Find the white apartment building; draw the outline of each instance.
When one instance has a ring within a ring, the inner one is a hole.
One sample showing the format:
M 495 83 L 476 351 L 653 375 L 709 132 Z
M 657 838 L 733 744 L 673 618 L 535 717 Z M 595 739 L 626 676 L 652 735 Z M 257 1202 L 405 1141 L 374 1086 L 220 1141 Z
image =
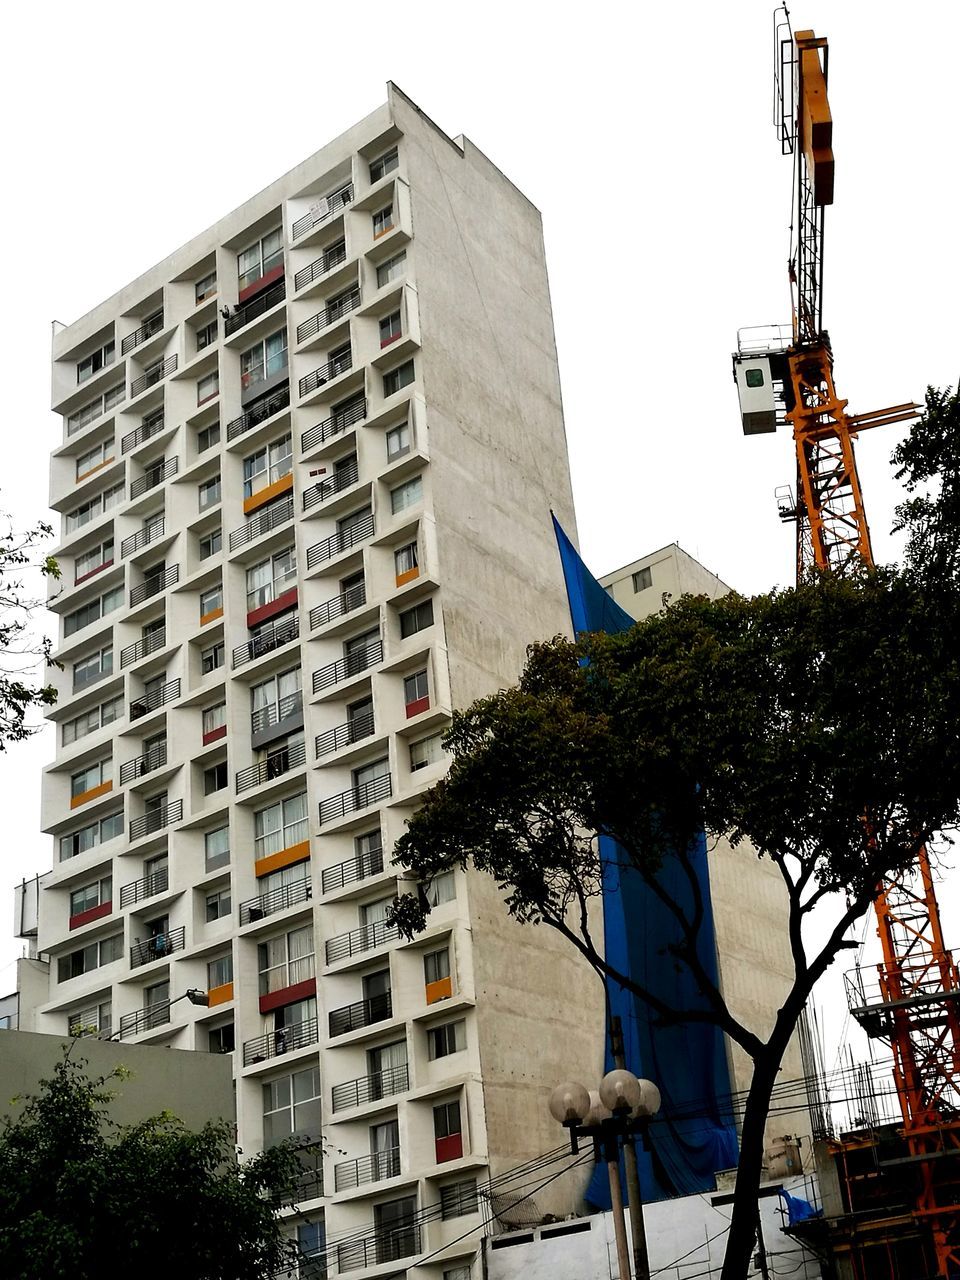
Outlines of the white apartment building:
M 480 1274 L 475 1255 L 485 1211 L 477 1185 L 563 1141 L 544 1104 L 560 1078 L 600 1078 L 604 1017 L 600 983 L 553 932 L 512 925 L 490 880 L 459 871 L 434 884 L 429 931 L 406 943 L 384 921 L 399 881 L 390 850 L 422 793 L 444 772 L 441 734 L 452 709 L 517 679 L 529 641 L 570 628 L 549 511 L 574 528 L 551 311 L 539 213 L 468 139 L 450 140 L 392 84 L 380 109 L 54 337 L 52 403 L 64 426 L 51 458 L 51 505 L 61 516 L 60 581 L 49 600 L 60 621 L 56 759 L 44 773 L 43 826 L 53 839 L 53 862 L 25 930 L 38 956 L 21 967 L 21 1027 L 234 1054 L 239 1143 L 249 1153 L 292 1133 L 312 1140 L 294 1230 L 313 1272 L 464 1279 Z M 576 1188 L 557 1184 L 539 1203 L 572 1209 Z M 206 1008 L 183 999 L 190 988 L 208 993 Z

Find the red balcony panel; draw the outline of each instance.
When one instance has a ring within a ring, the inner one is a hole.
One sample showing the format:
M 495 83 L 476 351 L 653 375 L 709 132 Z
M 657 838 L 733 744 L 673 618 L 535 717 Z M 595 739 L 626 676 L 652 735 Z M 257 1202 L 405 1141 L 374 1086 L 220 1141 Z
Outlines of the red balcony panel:
M 315 977 L 259 997 L 259 1004 L 260 1012 L 265 1014 L 285 1006 L 316 995 L 316 981 Z
M 225 737 L 227 733 L 227 725 L 222 725 L 202 735 L 202 744 L 205 746 Z
M 247 614 L 247 628 L 253 628 L 279 614 L 296 607 L 298 602 L 298 587 L 293 587 L 283 593 L 272 601 L 252 611 Z
M 428 709 L 430 704 L 428 696 L 424 696 L 406 704 L 406 717 L 410 718 Z
M 258 294 L 276 281 L 284 276 L 284 266 L 282 262 L 252 283 L 240 291 L 238 295 L 238 303 L 242 304 Z
M 435 1140 L 436 1150 L 436 1163 L 442 1163 L 463 1157 L 463 1147 L 462 1134 L 457 1133 Z
M 69 929 L 72 930 L 111 914 L 113 909 L 111 900 L 71 916 L 69 920 Z
M 400 339 L 402 335 L 401 333 L 397 333 L 380 340 L 380 348 L 383 349 Z
M 111 558 L 83 574 L 79 576 L 75 577 L 75 586 L 84 582 L 101 572 L 110 567 L 114 564 L 114 559 Z

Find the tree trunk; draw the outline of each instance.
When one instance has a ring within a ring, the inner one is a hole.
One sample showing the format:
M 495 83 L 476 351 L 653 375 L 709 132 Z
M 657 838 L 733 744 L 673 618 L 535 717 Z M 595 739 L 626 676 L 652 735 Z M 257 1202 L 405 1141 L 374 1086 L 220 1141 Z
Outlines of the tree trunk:
M 758 1192 L 764 1153 L 764 1131 L 771 1097 L 782 1055 L 781 1049 L 768 1044 L 761 1055 L 754 1059 L 753 1075 L 745 1109 L 730 1229 L 721 1272 L 721 1280 L 746 1280 L 757 1236 Z

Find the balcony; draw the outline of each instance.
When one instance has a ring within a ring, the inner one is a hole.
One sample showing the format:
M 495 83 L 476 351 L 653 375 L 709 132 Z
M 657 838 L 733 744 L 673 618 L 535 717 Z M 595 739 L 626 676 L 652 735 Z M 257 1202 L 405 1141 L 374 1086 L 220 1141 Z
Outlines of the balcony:
M 136 968 L 158 959 L 165 958 L 185 948 L 185 928 L 181 926 L 142 941 L 137 940 L 130 949 L 130 968 Z
M 119 777 L 121 786 L 166 765 L 167 761 L 167 747 L 165 742 L 150 749 L 139 758 L 128 760 L 121 765 Z
M 232 655 L 232 665 L 234 669 L 262 656 L 283 646 L 299 637 L 299 615 L 295 614 L 260 630 L 257 635 L 246 643 L 234 649 Z
M 307 568 L 312 569 L 357 545 L 373 535 L 375 528 L 373 512 L 370 512 L 342 528 L 328 538 L 307 549 Z
M 390 774 L 385 774 L 379 777 L 321 801 L 319 808 L 319 820 L 321 825 L 359 811 L 392 795 L 392 782 Z
M 405 1092 L 409 1087 L 409 1069 L 407 1064 L 395 1067 L 334 1086 L 332 1092 L 332 1108 L 334 1112 L 351 1108 L 379 1100 Z
M 131 383 L 131 398 L 135 397 L 148 388 L 158 383 L 177 370 L 178 362 L 178 356 L 174 354 L 152 366 Z
M 231 441 L 252 429 L 289 406 L 290 400 L 290 392 L 289 383 L 285 383 L 274 392 L 254 404 L 238 417 L 227 424 L 226 432 L 227 442 Z
M 131 882 L 121 887 L 120 896 L 120 909 L 133 905 L 167 891 L 169 884 L 169 873 L 167 867 L 156 872 L 135 882 Z
M 281 280 L 247 303 L 236 307 L 231 315 L 224 320 L 224 335 L 228 337 L 271 309 L 286 298 L 285 280 Z
M 335 1191 L 341 1191 L 399 1176 L 401 1166 L 399 1146 L 380 1152 L 376 1152 L 363 1157 L 338 1163 L 335 1167 Z
M 131 483 L 130 488 L 130 500 L 138 498 L 177 474 L 178 468 L 178 457 L 172 457 L 147 470 L 144 475 Z
M 315 1017 L 298 1024 L 280 1028 L 254 1039 L 243 1042 L 243 1067 L 271 1059 L 318 1042 L 318 1022 Z
M 322 892 L 327 893 L 336 891 L 350 884 L 359 882 L 383 872 L 383 859 L 382 848 L 355 856 L 322 871 Z
M 352 368 L 352 352 L 347 351 L 343 354 L 331 359 L 298 381 L 298 391 L 301 399 Z
M 179 678 L 175 678 L 130 703 L 130 720 L 136 720 L 176 700 L 180 697 L 181 682 Z
M 165 527 L 164 518 L 160 517 L 151 521 L 135 533 L 124 539 L 121 543 L 121 559 L 132 554 L 160 538 L 164 536 Z
M 265 507 L 261 511 L 245 520 L 244 524 L 229 534 L 230 552 L 234 551 L 278 527 L 293 519 L 294 513 L 294 504 L 292 494 Z
M 302 434 L 301 441 L 301 448 L 304 452 L 342 433 L 365 418 L 367 410 L 366 400 L 362 396 Z
M 178 582 L 179 578 L 179 566 L 175 565 L 167 568 L 161 573 L 153 575 L 131 589 L 129 599 L 131 608 L 164 591 Z
M 397 940 L 399 936 L 397 928 L 380 922 L 376 922 L 326 940 L 325 945 L 326 964 L 330 965 L 340 960 L 364 953 Z
M 129 823 L 129 839 L 132 841 L 164 829 L 173 823 L 181 820 L 183 815 L 183 803 L 181 799 L 153 809 Z
M 331 1037 L 348 1033 L 388 1019 L 392 1017 L 392 994 L 387 992 L 329 1012 L 329 1033 Z
M 411 1221 L 409 1225 L 400 1226 L 390 1230 L 372 1230 L 369 1235 L 350 1239 L 332 1246 L 336 1251 L 337 1268 L 340 1273 L 397 1261 L 418 1254 L 421 1249 L 419 1225 Z
M 302 692 L 298 691 L 280 699 L 278 703 L 260 708 L 251 715 L 251 734 L 255 736 L 274 726 L 296 717 L 302 712 Z
M 297 272 L 294 278 L 295 290 L 299 290 L 323 277 L 346 260 L 345 242 L 341 241 L 327 250 L 306 267 Z
M 293 906 L 309 901 L 312 896 L 312 884 L 309 878 L 304 878 L 282 886 L 268 893 L 242 903 L 240 907 L 240 922 L 241 926 L 255 922 Z
M 312 674 L 312 689 L 315 695 L 374 666 L 382 660 L 383 652 L 382 641 L 378 639 L 369 643 L 365 648 L 355 651 L 327 666 L 319 669 Z
M 374 715 L 372 710 L 357 715 L 351 720 L 317 736 L 315 740 L 315 750 L 317 759 L 372 736 L 375 728 Z
M 307 511 L 348 488 L 358 482 L 359 474 L 357 460 L 355 456 L 350 462 L 337 470 L 329 477 L 306 490 L 303 495 L 303 510 Z
M 161 310 L 146 319 L 141 326 L 122 340 L 121 349 L 121 354 L 123 357 L 162 330 L 164 321 L 164 314 Z
M 363 582 L 314 607 L 309 613 L 309 624 L 312 630 L 346 615 L 363 606 L 366 602 L 366 588 Z
M 121 451 L 123 455 L 162 432 L 165 425 L 165 415 L 161 412 L 145 421 L 133 431 L 121 438 Z
M 313 316 L 299 325 L 297 329 L 297 343 L 304 342 L 360 307 L 361 297 L 359 288 L 355 288 L 348 294 L 322 309 Z
M 166 633 L 165 626 L 154 630 L 137 642 L 121 650 L 120 659 L 121 669 L 164 647 L 166 643 Z
M 120 1020 L 119 1037 L 120 1041 L 170 1023 L 170 1001 L 168 1000 L 122 1016 Z
M 238 794 L 269 781 L 282 776 L 304 765 L 305 761 L 305 743 L 301 742 L 291 747 L 285 747 L 268 755 L 267 759 L 237 773 L 235 787 Z
M 345 187 L 328 197 L 319 200 L 314 208 L 295 222 L 292 227 L 292 239 L 296 240 L 318 226 L 332 218 L 351 202 L 353 195 L 353 185 L 348 183 Z

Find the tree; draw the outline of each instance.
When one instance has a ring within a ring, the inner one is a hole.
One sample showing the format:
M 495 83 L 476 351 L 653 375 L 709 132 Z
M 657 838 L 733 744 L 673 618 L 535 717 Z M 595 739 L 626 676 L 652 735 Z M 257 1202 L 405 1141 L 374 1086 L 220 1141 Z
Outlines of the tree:
M 194 1133 L 168 1112 L 124 1128 L 108 1120 L 109 1082 L 123 1073 L 92 1079 L 68 1051 L 15 1118 L 6 1117 L 0 1132 L 0 1274 L 13 1280 L 98 1280 L 102 1277 L 175 1278 L 179 1280 L 262 1280 L 290 1262 L 296 1247 L 282 1233 L 277 1205 L 294 1201 L 299 1166 L 296 1147 L 283 1143 L 238 1166 L 233 1126 L 225 1121 L 210 1122 Z
M 960 615 L 960 578 L 943 573 L 918 574 L 919 555 L 947 535 L 935 501 L 911 527 L 915 545 L 904 571 L 876 570 L 851 580 L 820 577 L 793 590 L 715 600 L 688 597 L 620 635 L 588 635 L 575 644 L 561 638 L 532 646 L 520 684 L 455 713 L 445 744 L 452 757 L 448 774 L 431 789 L 396 846 L 396 858 L 423 881 L 468 862 L 497 879 L 515 919 L 556 929 L 601 974 L 645 1000 L 663 1026 L 699 1019 L 719 1027 L 753 1059 L 753 1077 L 743 1117 L 739 1172 L 722 1280 L 746 1277 L 753 1241 L 764 1128 L 777 1071 L 805 1002 L 842 947 L 848 928 L 868 910 L 883 879 L 910 867 L 921 847 L 960 822 L 960 669 L 954 657 Z M 735 1017 L 696 955 L 703 906 L 687 852 L 702 829 L 752 846 L 777 866 L 785 887 L 794 980 L 766 1041 Z M 604 959 L 590 931 L 590 903 L 600 895 L 604 870 L 592 832 L 611 836 L 676 921 L 675 962 L 691 970 L 703 998 L 696 1008 L 676 1009 Z M 667 859 L 679 861 L 690 884 L 689 907 L 665 895 L 657 874 Z M 405 895 L 394 904 L 394 920 L 408 935 L 425 927 L 425 897 Z M 810 945 L 812 913 L 832 913 L 825 943 Z
M 53 665 L 49 638 L 31 636 L 31 614 L 42 603 L 28 596 L 23 575 L 32 570 L 44 577 L 60 578 L 60 571 L 55 559 L 41 552 L 42 543 L 54 533 L 51 526 L 42 522 L 21 534 L 15 532 L 7 517 L 0 516 L 6 526 L 0 534 L 0 751 L 5 751 L 8 743 L 22 740 L 37 730 L 26 723 L 29 710 L 53 704 L 57 696 L 53 686 L 36 684 L 30 675 L 39 663 Z

